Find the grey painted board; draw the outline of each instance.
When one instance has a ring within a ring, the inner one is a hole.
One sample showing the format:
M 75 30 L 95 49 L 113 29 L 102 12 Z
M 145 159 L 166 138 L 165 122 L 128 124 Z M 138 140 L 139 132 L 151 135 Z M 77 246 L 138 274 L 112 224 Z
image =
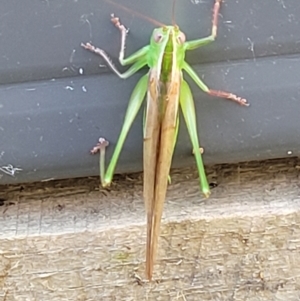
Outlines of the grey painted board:
M 118 30 L 110 23 L 110 14 L 115 12 L 130 29 L 126 51 L 128 55 L 148 43 L 154 25 L 138 16 L 106 2 L 97 0 L 83 1 L 47 1 L 11 0 L 1 4 L 0 25 L 0 184 L 94 175 L 98 173 L 98 157 L 90 155 L 89 151 L 101 135 L 110 140 L 111 146 L 107 151 L 110 156 L 119 133 L 130 94 L 139 77 L 145 73 L 146 69 L 126 81 L 118 78 L 106 67 L 102 59 L 80 47 L 80 43 L 89 41 L 105 49 L 120 69 L 117 59 L 120 43 Z M 215 43 L 188 53 L 187 60 L 211 88 L 228 90 L 247 98 L 251 105 L 248 109 L 227 101 L 207 96 L 187 77 L 194 94 L 198 118 L 198 126 L 201 144 L 205 148 L 204 163 L 221 163 L 299 155 L 300 136 L 299 132 L 300 66 L 300 36 L 299 25 L 300 7 L 297 1 L 248 0 L 232 1 L 226 0 L 221 9 L 218 37 Z M 190 40 L 210 34 L 213 1 L 178 1 L 176 8 L 176 21 Z M 122 172 L 139 171 L 142 167 L 142 113 L 141 111 L 129 135 L 120 158 L 117 171 Z M 125 0 L 118 3 L 165 23 L 171 23 L 171 1 L 133 1 Z M 193 164 L 189 139 L 182 119 L 174 162 L 174 166 L 183 166 Z M 11 175 L 11 167 L 22 169 Z

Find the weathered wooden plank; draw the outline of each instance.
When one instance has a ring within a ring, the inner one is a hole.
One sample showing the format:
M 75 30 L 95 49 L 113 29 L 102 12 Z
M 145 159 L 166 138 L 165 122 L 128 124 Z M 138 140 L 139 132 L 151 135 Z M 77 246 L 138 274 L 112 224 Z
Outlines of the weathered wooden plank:
M 233 165 L 216 166 L 210 169 L 209 178 L 220 185 L 214 189 L 211 199 L 203 200 L 200 194 L 196 171 L 188 169 L 173 171 L 172 184 L 169 188 L 160 243 L 160 248 L 154 276 L 156 281 L 149 283 L 144 280 L 145 222 L 140 175 L 134 175 L 130 178 L 119 177 L 110 191 L 97 191 L 98 182 L 95 178 L 1 187 L 0 218 L 0 300 L 41 300 L 45 301 L 84 300 L 270 300 L 300 300 L 300 202 L 299 175 L 300 159 L 288 159 Z

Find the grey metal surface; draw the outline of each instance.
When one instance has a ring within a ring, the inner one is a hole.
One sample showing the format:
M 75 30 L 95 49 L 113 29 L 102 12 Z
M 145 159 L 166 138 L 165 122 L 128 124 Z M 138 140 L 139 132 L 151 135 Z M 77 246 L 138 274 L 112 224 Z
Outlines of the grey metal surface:
M 126 51 L 127 55 L 148 43 L 154 25 L 131 13 L 106 2 L 97 0 L 83 1 L 47 1 L 11 0 L 1 4 L 0 23 L 0 184 L 93 175 L 98 174 L 98 158 L 88 153 L 101 135 L 112 142 L 107 155 L 111 154 L 119 133 L 130 94 L 139 77 L 145 70 L 125 81 L 118 78 L 106 67 L 102 59 L 80 47 L 80 42 L 90 42 L 105 49 L 116 63 L 120 44 L 118 31 L 110 22 L 110 14 L 115 12 L 130 29 Z M 211 88 L 228 90 L 247 98 L 251 105 L 248 109 L 227 101 L 207 96 L 187 77 L 194 94 L 198 115 L 198 125 L 201 144 L 205 149 L 205 163 L 233 162 L 299 155 L 300 136 L 299 132 L 300 66 L 300 36 L 299 25 L 300 7 L 297 1 L 248 0 L 227 1 L 222 5 L 217 40 L 210 45 L 188 53 L 187 60 Z M 211 13 L 213 1 L 181 1 L 176 5 L 176 21 L 189 40 L 208 35 L 211 29 Z M 142 170 L 142 123 L 140 114 L 133 126 L 122 152 L 117 170 L 121 172 Z M 149 0 L 140 1 L 124 0 L 119 3 L 165 23 L 171 23 L 171 1 Z M 174 166 L 193 164 L 189 139 L 182 119 L 174 162 Z M 12 168 L 19 168 L 13 176 L 10 172 Z

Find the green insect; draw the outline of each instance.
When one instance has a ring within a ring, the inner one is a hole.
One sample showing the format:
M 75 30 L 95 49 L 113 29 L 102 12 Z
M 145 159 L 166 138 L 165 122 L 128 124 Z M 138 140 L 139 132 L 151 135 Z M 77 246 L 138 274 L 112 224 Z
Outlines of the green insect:
M 197 132 L 194 103 L 191 91 L 183 76 L 183 69 L 194 80 L 201 90 L 213 96 L 225 98 L 232 100 L 243 106 L 248 106 L 247 100 L 231 93 L 209 89 L 185 60 L 185 52 L 206 45 L 215 40 L 217 33 L 218 14 L 222 0 L 215 0 L 213 12 L 212 29 L 211 35 L 205 38 L 187 41 L 184 33 L 180 31 L 178 25 L 168 26 L 164 25 L 154 30 L 151 37 L 150 44 L 142 48 L 127 58 L 124 58 L 124 53 L 127 30 L 120 22 L 118 18 L 112 15 L 111 21 L 121 31 L 121 49 L 119 55 L 119 60 L 122 65 L 133 65 L 122 75 L 115 67 L 105 52 L 101 49 L 95 47 L 89 43 L 81 44 L 84 48 L 102 56 L 110 67 L 120 78 L 125 79 L 129 77 L 145 66 L 149 66 L 149 72 L 140 79 L 134 89 L 130 98 L 123 125 L 118 141 L 108 168 L 105 173 L 105 149 L 108 143 L 105 139 L 100 139 L 98 145 L 91 151 L 94 153 L 100 150 L 100 175 L 103 188 L 110 185 L 121 150 L 130 128 L 145 98 L 147 99 L 144 114 L 143 134 L 144 138 L 144 197 L 147 219 L 146 273 L 147 278 L 151 280 L 153 272 L 153 267 L 156 254 L 162 214 L 168 182 L 173 153 L 178 131 L 179 121 L 179 104 L 182 110 L 192 144 L 193 149 L 199 175 L 201 189 L 205 197 L 211 195 L 202 160 Z

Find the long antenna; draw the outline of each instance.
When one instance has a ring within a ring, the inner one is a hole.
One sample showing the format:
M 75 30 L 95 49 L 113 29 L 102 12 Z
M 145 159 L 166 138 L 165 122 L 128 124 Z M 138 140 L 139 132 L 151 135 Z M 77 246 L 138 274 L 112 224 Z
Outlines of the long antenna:
M 132 10 L 127 7 L 117 3 L 111 0 L 103 0 L 106 2 L 112 4 L 117 7 L 121 8 L 123 10 L 128 12 L 133 13 L 138 16 L 148 21 L 153 24 L 161 27 L 165 27 L 166 25 L 162 23 L 143 14 L 136 11 Z
M 175 8 L 176 0 L 173 0 L 172 11 L 172 24 L 173 26 L 176 25 L 175 20 Z

